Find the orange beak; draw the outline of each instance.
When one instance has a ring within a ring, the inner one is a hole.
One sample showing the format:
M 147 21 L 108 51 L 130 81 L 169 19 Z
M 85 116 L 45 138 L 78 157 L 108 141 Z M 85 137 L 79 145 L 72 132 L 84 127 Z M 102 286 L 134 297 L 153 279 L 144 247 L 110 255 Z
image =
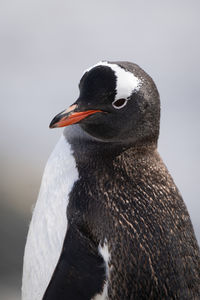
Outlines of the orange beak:
M 100 110 L 90 110 L 78 112 L 73 111 L 77 108 L 77 104 L 73 104 L 66 110 L 60 113 L 54 117 L 49 126 L 51 128 L 63 127 L 77 123 L 82 120 L 89 116 L 98 112 L 103 112 Z

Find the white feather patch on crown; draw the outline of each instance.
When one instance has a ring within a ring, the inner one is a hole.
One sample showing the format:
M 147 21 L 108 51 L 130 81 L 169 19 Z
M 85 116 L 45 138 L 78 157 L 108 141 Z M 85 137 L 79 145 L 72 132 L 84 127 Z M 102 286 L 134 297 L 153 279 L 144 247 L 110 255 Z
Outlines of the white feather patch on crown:
M 85 70 L 84 74 L 89 71 L 98 66 L 106 66 L 110 68 L 114 71 L 116 78 L 116 93 L 115 100 L 123 98 L 127 98 L 131 96 L 131 95 L 134 91 L 138 91 L 141 85 L 142 81 L 131 72 L 128 71 L 116 64 L 110 63 L 106 61 L 101 61 L 86 70 Z

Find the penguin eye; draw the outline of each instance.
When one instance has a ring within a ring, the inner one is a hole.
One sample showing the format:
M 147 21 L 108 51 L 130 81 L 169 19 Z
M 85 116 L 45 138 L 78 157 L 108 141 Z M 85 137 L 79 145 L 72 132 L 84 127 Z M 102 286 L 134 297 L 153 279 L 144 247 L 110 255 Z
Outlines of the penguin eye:
M 119 99 L 118 99 L 112 102 L 113 107 L 116 109 L 120 109 L 126 105 L 128 100 L 123 98 Z

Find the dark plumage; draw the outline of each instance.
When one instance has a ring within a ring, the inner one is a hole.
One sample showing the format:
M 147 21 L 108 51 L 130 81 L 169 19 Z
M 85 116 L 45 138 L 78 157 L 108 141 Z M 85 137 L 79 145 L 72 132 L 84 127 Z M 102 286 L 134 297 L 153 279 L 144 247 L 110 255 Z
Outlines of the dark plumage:
M 139 89 L 132 92 L 126 105 L 120 109 L 115 109 L 111 105 L 115 98 L 118 83 L 111 67 L 104 65 L 97 66 L 85 73 L 80 83 L 80 96 L 75 103 L 76 107 L 72 112 L 66 114 L 65 118 L 80 111 L 101 110 L 81 120 L 79 125 L 75 125 L 71 132 L 65 131 L 66 138 L 71 145 L 79 173 L 79 178 L 74 185 L 71 192 L 67 213 L 69 225 L 60 259 L 43 300 L 58 299 L 95 299 L 95 295 L 102 292 L 105 281 L 108 280 L 108 299 L 112 300 L 145 299 L 200 299 L 200 257 L 199 250 L 189 215 L 179 192 L 157 151 L 157 141 L 159 132 L 160 110 L 159 94 L 151 78 L 140 68 L 136 65 L 128 62 L 116 62 L 109 65 L 116 64 L 126 71 L 134 74 L 141 82 Z M 110 257 L 107 271 L 102 257 L 99 252 L 99 245 L 103 245 L 106 241 Z M 57 116 L 56 123 L 62 118 Z

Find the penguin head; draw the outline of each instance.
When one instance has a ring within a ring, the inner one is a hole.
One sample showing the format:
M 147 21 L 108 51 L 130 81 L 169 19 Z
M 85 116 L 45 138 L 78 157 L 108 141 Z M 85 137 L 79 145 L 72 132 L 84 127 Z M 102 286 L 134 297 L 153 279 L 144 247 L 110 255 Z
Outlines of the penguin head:
M 158 91 L 151 77 L 144 72 L 138 65 L 128 62 L 109 62 L 103 61 L 88 69 L 84 73 L 80 81 L 79 86 L 80 93 L 76 102 L 71 105 L 68 109 L 62 112 L 55 117 L 50 124 L 50 128 L 61 127 L 79 123 L 80 127 L 90 135 L 103 141 L 112 142 L 132 143 L 148 141 L 146 142 L 156 142 L 159 134 L 160 110 L 160 103 Z

